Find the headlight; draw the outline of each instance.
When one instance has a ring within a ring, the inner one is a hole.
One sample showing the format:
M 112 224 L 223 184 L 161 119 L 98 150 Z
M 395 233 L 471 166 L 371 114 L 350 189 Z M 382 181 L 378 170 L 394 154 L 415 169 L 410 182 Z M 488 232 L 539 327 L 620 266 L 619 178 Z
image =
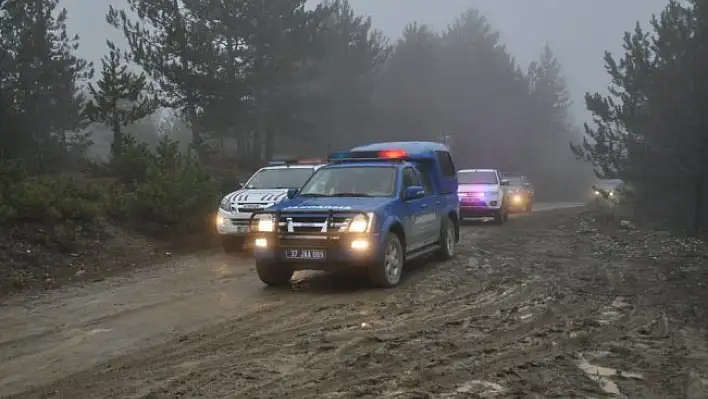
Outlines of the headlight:
M 231 211 L 230 201 L 228 200 L 228 196 L 223 198 L 219 206 L 219 208 L 223 210 L 228 212 Z
M 256 230 L 260 232 L 275 232 L 275 218 L 271 215 L 265 214 L 258 217 L 256 226 Z
M 594 193 L 596 194 L 594 195 L 600 195 L 600 192 L 596 190 Z
M 371 223 L 373 219 L 373 214 L 364 215 L 360 214 L 350 220 L 350 222 L 344 228 L 346 231 L 354 233 L 364 233 L 370 230 Z

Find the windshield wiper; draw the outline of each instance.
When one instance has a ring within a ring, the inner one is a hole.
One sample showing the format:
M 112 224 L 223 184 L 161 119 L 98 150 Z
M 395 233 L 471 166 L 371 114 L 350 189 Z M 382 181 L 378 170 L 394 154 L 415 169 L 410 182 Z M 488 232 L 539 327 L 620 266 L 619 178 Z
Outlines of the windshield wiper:
M 329 196 L 336 197 L 371 197 L 371 195 L 363 193 L 336 193 Z
M 325 194 L 313 193 L 303 193 L 305 194 L 300 194 L 301 197 L 326 197 L 329 196 Z

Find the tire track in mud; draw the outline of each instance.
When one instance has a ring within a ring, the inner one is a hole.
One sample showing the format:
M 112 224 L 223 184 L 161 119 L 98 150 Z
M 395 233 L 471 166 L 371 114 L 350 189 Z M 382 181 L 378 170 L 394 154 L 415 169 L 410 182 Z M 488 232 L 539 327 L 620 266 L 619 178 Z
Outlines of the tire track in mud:
M 599 324 L 591 318 L 605 305 L 563 289 L 548 277 L 557 273 L 573 277 L 565 261 L 570 243 L 557 242 L 558 248 L 548 246 L 547 238 L 558 236 L 553 220 L 579 211 L 567 210 L 522 217 L 503 227 L 470 227 L 456 260 L 420 268 L 411 274 L 404 285 L 392 291 L 359 289 L 330 295 L 332 281 L 319 285 L 317 278 L 291 292 L 274 294 L 257 309 L 219 325 L 203 329 L 142 352 L 112 360 L 95 369 L 76 374 L 46 387 L 25 393 L 22 397 L 41 397 L 48 392 L 60 392 L 62 397 L 81 398 L 114 397 L 258 397 L 424 397 L 428 394 L 466 396 L 485 393 L 511 396 L 549 390 L 549 386 L 566 393 L 602 395 L 596 383 L 581 374 L 575 353 L 587 344 L 583 328 Z M 532 232 L 535 240 L 523 241 Z

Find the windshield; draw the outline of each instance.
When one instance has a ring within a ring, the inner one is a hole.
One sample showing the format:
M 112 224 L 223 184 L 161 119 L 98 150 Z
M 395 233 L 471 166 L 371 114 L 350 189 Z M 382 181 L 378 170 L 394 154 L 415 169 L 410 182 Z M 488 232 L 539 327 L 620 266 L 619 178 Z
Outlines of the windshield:
M 493 171 L 459 171 L 458 174 L 458 184 L 499 184 L 497 174 Z
M 397 168 L 389 166 L 383 167 L 340 167 L 319 169 L 300 191 L 300 196 L 337 196 L 368 197 L 389 197 L 395 194 Z
M 301 187 L 309 177 L 313 174 L 314 168 L 283 168 L 281 169 L 262 169 L 257 172 L 250 178 L 245 187 L 247 189 L 297 189 Z
M 523 185 L 523 181 L 521 177 L 505 177 L 505 179 L 509 181 L 509 185 L 514 186 L 521 186 Z
M 604 190 L 611 190 L 615 189 L 622 184 L 622 181 L 618 179 L 614 179 L 610 180 L 602 180 L 597 183 L 596 182 L 596 187 L 600 188 Z

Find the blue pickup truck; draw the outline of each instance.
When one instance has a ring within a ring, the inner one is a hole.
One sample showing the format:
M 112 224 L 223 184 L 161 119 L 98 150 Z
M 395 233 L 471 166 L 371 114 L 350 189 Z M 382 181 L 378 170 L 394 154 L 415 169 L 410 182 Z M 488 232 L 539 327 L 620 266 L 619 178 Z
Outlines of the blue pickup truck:
M 252 216 L 253 251 L 260 279 L 267 285 L 287 285 L 296 270 L 319 270 L 330 271 L 346 267 L 354 267 L 366 271 L 375 285 L 382 287 L 393 287 L 400 283 L 404 262 L 432 252 L 442 259 L 451 259 L 455 254 L 455 247 L 459 239 L 459 208 L 457 172 L 449 150 L 444 144 L 429 142 L 392 142 L 357 147 L 347 152 L 331 154 L 328 164 L 318 169 L 300 189 L 288 191 L 288 199 Z

